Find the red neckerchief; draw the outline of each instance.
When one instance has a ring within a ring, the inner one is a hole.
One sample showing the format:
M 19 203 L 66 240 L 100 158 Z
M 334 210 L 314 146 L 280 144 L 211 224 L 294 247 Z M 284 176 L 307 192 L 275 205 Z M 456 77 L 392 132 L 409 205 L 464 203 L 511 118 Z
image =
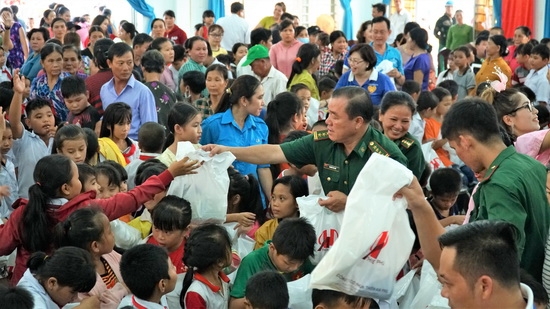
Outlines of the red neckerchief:
M 151 159 L 156 158 L 156 156 L 152 156 L 148 155 L 140 154 L 139 159 L 143 161 L 145 161 Z
M 133 294 L 132 299 L 132 303 L 135 308 L 140 309 L 148 309 L 148 308 L 140 304 L 135 300 L 135 296 Z M 162 306 L 166 309 L 169 309 L 165 306 Z
M 130 159 L 129 158 L 133 156 L 135 153 L 137 149 L 136 145 L 132 142 L 130 140 L 130 145 L 126 151 L 122 153 L 125 159 L 127 165 L 128 164 L 130 163 Z

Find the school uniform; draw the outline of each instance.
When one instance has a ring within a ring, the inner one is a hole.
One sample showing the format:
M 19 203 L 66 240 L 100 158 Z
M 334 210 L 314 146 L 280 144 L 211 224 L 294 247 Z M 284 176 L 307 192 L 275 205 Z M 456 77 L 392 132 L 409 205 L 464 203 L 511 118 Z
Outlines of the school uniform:
M 196 273 L 194 275 L 194 279 L 186 293 L 184 300 L 185 308 L 204 309 L 214 308 L 219 309 L 226 309 L 229 305 L 229 283 L 230 279 L 222 272 L 219 272 L 219 277 L 221 280 L 222 284 L 221 288 L 211 283 L 204 277 L 200 274 Z
M 538 70 L 532 69 L 527 77 L 526 77 L 524 85 L 530 88 L 536 95 L 536 101 L 541 102 L 550 103 L 550 83 L 547 78 L 547 74 L 549 69 L 546 64 L 544 67 Z
M 121 309 L 128 306 L 135 309 L 169 309 L 167 301 L 165 296 L 161 296 L 160 303 L 155 303 L 144 300 L 138 298 L 133 295 L 127 295 L 120 303 L 117 309 Z
M 502 220 L 513 224 L 518 232 L 516 244 L 520 258 L 520 266 L 540 282 L 542 277 L 542 268 L 545 255 L 544 246 L 550 225 L 550 210 L 544 188 L 546 183 L 547 173 L 546 168 L 539 162 L 532 158 L 516 152 L 514 146 L 510 146 L 498 154 L 495 160 L 491 163 L 473 196 L 475 207 L 471 213 L 470 222 L 481 220 Z
M 0 186 L 8 186 L 11 195 L 0 198 L 0 218 L 8 218 L 13 210 L 12 205 L 16 200 L 18 196 L 18 184 L 15 172 L 15 166 L 12 161 L 8 158 L 6 158 L 6 162 L 0 164 Z
M 95 205 L 101 208 L 109 220 L 113 220 L 137 210 L 142 204 L 154 198 L 155 195 L 167 189 L 173 178 L 172 174 L 168 170 L 159 175 L 150 177 L 145 183 L 131 191 L 119 193 L 108 199 L 95 199 L 96 195 L 96 191 L 91 191 L 80 194 L 69 201 L 62 199 L 51 200 L 49 208 L 53 210 L 51 216 L 53 220 L 53 225 L 63 221 L 74 211 L 91 205 Z M 23 240 L 21 225 L 25 208 L 29 200 L 23 199 L 18 199 L 14 205 L 14 211 L 5 225 L 0 226 L 0 255 L 7 255 L 17 248 L 18 250 L 15 266 L 11 282 L 14 284 L 21 278 L 26 269 L 26 265 L 31 253 L 22 246 Z
M 142 163 L 149 159 L 157 158 L 160 154 L 154 153 L 147 153 L 141 152 L 138 158 L 132 160 L 129 164 L 125 166 L 125 169 L 128 175 L 128 180 L 127 182 L 128 190 L 133 189 L 135 186 L 135 178 L 137 171 L 137 170 L 141 164 Z
M 12 80 L 12 70 L 6 66 L 4 65 L 0 70 L 0 82 L 11 82 Z
M 417 111 L 415 113 L 412 118 L 409 130 L 409 132 L 416 140 L 421 141 L 422 141 L 424 135 L 425 127 L 425 122 Z
M 254 235 L 255 236 L 254 238 L 256 241 L 254 246 L 254 250 L 256 250 L 263 247 L 265 243 L 269 240 L 271 240 L 275 231 L 278 226 L 280 220 L 276 218 L 267 221 L 258 228 Z
M 17 286 L 23 288 L 29 292 L 32 296 L 33 304 L 34 304 L 33 308 L 48 309 L 58 309 L 60 308 L 51 298 L 44 288 L 33 275 L 28 269 L 23 275 Z

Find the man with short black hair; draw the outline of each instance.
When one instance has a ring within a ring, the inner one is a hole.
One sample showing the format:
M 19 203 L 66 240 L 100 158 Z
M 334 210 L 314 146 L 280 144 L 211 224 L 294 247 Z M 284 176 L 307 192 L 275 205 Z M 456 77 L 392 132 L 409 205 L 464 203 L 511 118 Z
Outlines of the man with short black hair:
M 486 47 L 487 49 L 489 35 L 487 34 L 480 33 L 476 39 L 475 42 L 475 46 L 476 52 L 474 56 L 474 60 L 471 65 L 471 67 L 475 75 L 480 70 L 482 62 L 485 57 Z
M 377 4 L 372 5 L 372 16 L 373 18 L 383 16 L 385 16 L 386 10 L 386 5 L 382 3 L 375 3 Z
M 221 26 L 225 31 L 222 37 L 221 45 L 224 49 L 228 50 L 232 50 L 233 45 L 236 43 L 241 43 L 250 44 L 250 28 L 248 24 L 244 18 L 244 5 L 239 2 L 235 2 L 231 4 L 231 15 L 221 18 L 215 23 Z
M 175 24 L 175 14 L 173 10 L 166 10 L 163 15 L 166 27 L 166 32 L 165 36 L 169 39 L 176 44 L 182 45 L 187 40 L 187 36 L 185 32 Z
M 391 23 L 389 19 L 385 17 L 377 17 L 372 20 L 373 41 L 371 44 L 375 52 L 377 59 L 377 65 L 379 65 L 382 61 L 387 60 L 393 64 L 394 69 L 387 73 L 388 76 L 395 79 L 394 80 L 397 84 L 402 85 L 406 79 L 404 75 L 402 58 L 401 54 L 398 50 L 387 43 L 389 37 L 393 31 L 390 27 Z

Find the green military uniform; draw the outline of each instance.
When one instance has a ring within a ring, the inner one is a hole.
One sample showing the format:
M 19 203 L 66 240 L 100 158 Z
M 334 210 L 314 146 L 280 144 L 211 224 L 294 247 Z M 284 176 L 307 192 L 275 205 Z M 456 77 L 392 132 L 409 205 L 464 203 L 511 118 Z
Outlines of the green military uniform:
M 340 143 L 336 143 L 330 140 L 327 131 L 318 131 L 313 134 L 291 142 L 282 144 L 280 146 L 288 162 L 299 167 L 309 164 L 315 164 L 318 169 L 321 182 L 325 193 L 332 191 L 340 191 L 347 195 L 353 186 L 359 173 L 370 157 L 372 153 L 378 153 L 389 157 L 405 165 L 407 164 L 407 159 L 395 144 L 379 131 L 369 126 L 366 132 L 352 152 L 346 156 L 344 145 Z
M 471 214 L 470 222 L 481 220 L 500 220 L 512 223 L 517 229 L 516 243 L 520 259 L 520 266 L 533 276 L 537 281 L 542 282 L 542 270 L 545 253 L 545 245 L 550 224 L 550 210 L 545 191 L 547 173 L 545 168 L 541 163 L 530 157 L 517 153 L 514 147 L 510 146 L 499 154 L 486 172 L 473 196 L 475 207 Z
M 398 147 L 407 159 L 407 168 L 409 168 L 418 179 L 420 179 L 425 168 L 426 162 L 422 151 L 421 144 L 409 133 L 401 138 L 394 141 Z

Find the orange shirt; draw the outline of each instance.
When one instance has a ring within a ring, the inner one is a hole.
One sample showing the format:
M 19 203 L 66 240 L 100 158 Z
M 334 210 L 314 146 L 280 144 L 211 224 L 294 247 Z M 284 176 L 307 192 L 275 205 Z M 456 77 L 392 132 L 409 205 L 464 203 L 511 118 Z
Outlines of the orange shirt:
M 425 118 L 426 122 L 424 135 L 423 139 L 424 141 L 431 140 L 436 140 L 440 139 L 441 124 L 436 120 L 432 118 Z M 437 149 L 436 152 L 443 164 L 447 167 L 452 165 L 448 152 L 442 148 Z

